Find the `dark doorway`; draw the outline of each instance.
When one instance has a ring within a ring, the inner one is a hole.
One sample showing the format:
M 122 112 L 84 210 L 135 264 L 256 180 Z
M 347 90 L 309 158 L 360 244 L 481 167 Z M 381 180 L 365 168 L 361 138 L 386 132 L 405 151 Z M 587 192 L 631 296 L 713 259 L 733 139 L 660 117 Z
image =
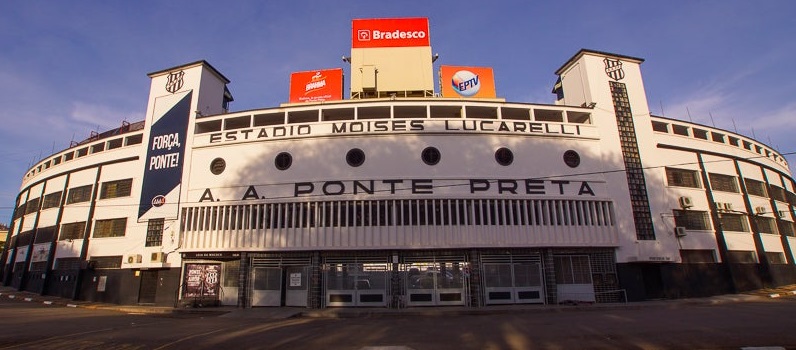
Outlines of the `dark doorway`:
M 661 270 L 661 266 L 657 264 L 644 264 L 642 267 L 642 274 L 646 298 L 647 300 L 656 299 L 663 299 L 665 296 L 663 283 Z
M 141 280 L 138 304 L 154 304 L 155 302 L 157 290 L 158 274 L 156 270 L 144 270 L 140 271 L 141 275 Z

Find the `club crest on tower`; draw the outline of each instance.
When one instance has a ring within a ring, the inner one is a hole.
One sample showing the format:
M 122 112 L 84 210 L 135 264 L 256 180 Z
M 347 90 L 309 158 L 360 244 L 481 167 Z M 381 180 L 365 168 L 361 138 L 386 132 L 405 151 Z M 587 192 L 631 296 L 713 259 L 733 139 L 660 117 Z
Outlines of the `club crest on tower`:
M 184 83 L 183 76 L 184 78 L 184 71 L 175 72 L 169 73 L 166 84 L 165 88 L 169 93 L 174 93 L 180 90 Z
M 605 58 L 604 61 L 605 65 L 605 71 L 608 76 L 612 79 L 617 81 L 624 78 L 624 72 L 622 68 L 622 61 Z

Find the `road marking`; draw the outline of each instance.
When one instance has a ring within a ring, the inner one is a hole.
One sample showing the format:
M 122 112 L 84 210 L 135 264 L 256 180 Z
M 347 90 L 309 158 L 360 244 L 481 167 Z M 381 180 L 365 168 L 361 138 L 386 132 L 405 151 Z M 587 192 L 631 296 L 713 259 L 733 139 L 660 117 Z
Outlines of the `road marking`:
M 76 308 L 78 306 L 75 304 L 68 304 L 65 306 L 70 307 Z
M 52 301 L 43 301 L 43 304 L 50 305 L 54 304 L 53 303 Z

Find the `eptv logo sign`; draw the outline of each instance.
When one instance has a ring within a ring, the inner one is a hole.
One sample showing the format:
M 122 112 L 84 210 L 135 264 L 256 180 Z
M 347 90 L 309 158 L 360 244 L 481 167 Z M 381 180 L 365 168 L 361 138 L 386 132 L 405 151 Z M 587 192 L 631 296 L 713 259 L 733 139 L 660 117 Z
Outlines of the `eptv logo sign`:
M 428 18 L 399 18 L 397 19 L 355 19 L 352 23 L 352 48 L 399 47 L 411 47 L 430 46 L 428 31 Z

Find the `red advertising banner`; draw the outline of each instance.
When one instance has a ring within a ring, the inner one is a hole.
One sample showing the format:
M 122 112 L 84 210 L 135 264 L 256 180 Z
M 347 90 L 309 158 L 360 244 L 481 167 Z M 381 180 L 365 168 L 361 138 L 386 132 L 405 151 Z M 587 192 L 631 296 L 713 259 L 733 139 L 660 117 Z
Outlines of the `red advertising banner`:
M 295 72 L 291 74 L 289 103 L 293 103 L 316 102 L 338 100 L 343 99 L 343 70 L 340 68 L 300 72 Z
M 400 47 L 430 46 L 429 33 L 429 26 L 427 18 L 391 18 L 389 19 L 354 19 L 352 22 L 352 48 Z
M 446 66 L 441 66 L 440 69 L 442 97 L 449 97 L 486 98 L 496 98 L 496 94 L 493 70 L 489 67 Z

